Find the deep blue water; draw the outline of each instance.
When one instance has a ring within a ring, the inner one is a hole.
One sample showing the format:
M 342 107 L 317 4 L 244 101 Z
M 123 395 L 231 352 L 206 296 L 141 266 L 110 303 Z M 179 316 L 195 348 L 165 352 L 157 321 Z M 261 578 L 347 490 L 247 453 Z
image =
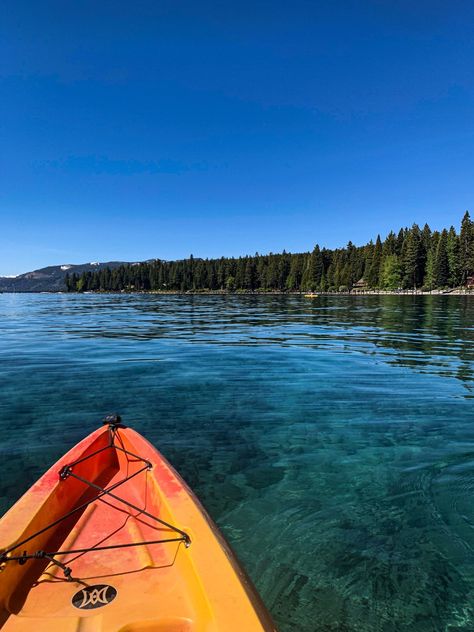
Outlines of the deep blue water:
M 0 498 L 3 510 L 12 504 L 56 458 L 96 426 L 105 413 L 118 410 L 128 423 L 144 434 L 169 458 L 196 491 L 237 552 L 283 632 L 373 632 L 474 631 L 474 297 L 324 297 L 312 302 L 300 297 L 95 295 L 0 295 Z

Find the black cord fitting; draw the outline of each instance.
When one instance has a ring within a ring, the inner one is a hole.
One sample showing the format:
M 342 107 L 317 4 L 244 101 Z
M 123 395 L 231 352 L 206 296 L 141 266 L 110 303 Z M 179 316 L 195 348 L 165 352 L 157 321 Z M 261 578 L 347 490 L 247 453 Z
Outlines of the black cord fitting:
M 112 427 L 114 427 L 121 424 L 121 416 L 118 414 L 109 414 L 103 419 L 103 423 L 104 425 L 108 425 Z
M 71 472 L 71 467 L 68 465 L 64 465 L 59 472 L 59 479 L 62 480 L 63 480 L 67 479 Z

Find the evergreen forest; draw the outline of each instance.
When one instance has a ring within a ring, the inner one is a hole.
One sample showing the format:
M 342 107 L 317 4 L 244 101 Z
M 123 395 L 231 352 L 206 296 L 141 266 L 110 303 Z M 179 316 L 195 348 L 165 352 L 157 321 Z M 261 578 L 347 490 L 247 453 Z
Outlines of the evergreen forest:
M 422 228 L 415 224 L 410 228 L 401 228 L 398 233 L 392 231 L 383 240 L 379 237 L 363 246 L 356 246 L 350 242 L 344 247 L 332 250 L 316 245 L 311 252 L 272 254 L 213 259 L 199 259 L 192 256 L 184 260 L 168 261 L 156 259 L 140 263 L 125 264 L 112 269 L 108 268 L 95 272 L 67 275 L 65 280 L 67 291 L 183 291 L 289 291 L 349 291 L 353 289 L 406 290 L 422 289 L 426 291 L 467 286 L 474 286 L 474 223 L 467 211 L 462 220 L 459 232 L 453 227 L 433 232 L 427 224 Z

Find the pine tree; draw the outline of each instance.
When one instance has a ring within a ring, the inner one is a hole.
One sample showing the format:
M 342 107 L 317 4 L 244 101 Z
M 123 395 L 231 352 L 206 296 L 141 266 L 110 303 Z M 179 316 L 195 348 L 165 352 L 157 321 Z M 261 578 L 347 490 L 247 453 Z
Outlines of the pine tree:
M 85 271 L 79 278 L 76 285 L 77 289 L 78 292 L 82 292 L 86 290 L 87 290 L 87 277 Z
M 291 258 L 290 270 L 286 282 L 286 289 L 290 290 L 290 291 L 299 289 L 301 285 L 301 281 L 303 272 L 303 264 L 304 260 L 302 255 L 293 255 Z
M 401 257 L 402 253 L 403 246 L 405 239 L 405 237 L 407 230 L 402 228 L 398 233 L 396 240 L 396 254 Z
M 277 262 L 277 260 L 275 256 L 271 254 L 268 260 L 268 264 L 266 273 L 266 277 L 267 287 L 270 289 L 274 289 L 278 286 L 279 272 Z M 238 285 L 238 279 L 236 278 L 237 287 Z
M 427 261 L 425 271 L 424 284 L 424 288 L 430 291 L 435 287 L 435 260 L 436 250 L 433 245 L 428 252 L 427 257 Z
M 346 291 L 350 290 L 352 285 L 351 282 L 351 272 L 350 265 L 348 261 L 346 261 L 343 266 L 341 271 L 339 291 Z
M 319 287 L 324 269 L 323 260 L 320 249 L 317 243 L 313 250 L 311 257 L 311 277 L 312 289 L 316 289 Z
M 370 287 L 375 288 L 379 287 L 382 262 L 382 245 L 380 235 L 378 235 L 374 249 L 371 264 L 367 276 L 366 281 Z
M 468 211 L 466 211 L 461 224 L 460 239 L 460 256 L 461 278 L 461 282 L 465 284 L 469 276 L 474 273 L 474 224 L 471 219 Z
M 279 266 L 278 289 L 281 291 L 285 289 L 287 280 L 290 270 L 291 262 L 290 264 L 291 256 L 284 250 L 282 254 L 278 257 L 279 261 Z
M 74 272 L 71 276 L 70 285 L 71 290 L 69 291 L 78 291 L 77 285 L 78 283 L 78 277 L 77 273 Z
M 445 228 L 441 233 L 436 250 L 436 255 L 434 263 L 434 275 L 436 287 L 445 287 L 448 285 L 449 275 L 449 269 L 447 249 L 448 232 Z
M 332 262 L 328 267 L 327 272 L 326 278 L 327 284 L 327 289 L 331 291 L 335 290 L 335 267 Z
M 313 291 L 319 288 L 320 286 L 322 275 L 324 271 L 323 260 L 319 245 L 316 244 L 311 254 L 307 259 L 303 277 L 303 290 Z
M 372 264 L 373 260 L 374 252 L 375 247 L 372 240 L 364 247 L 364 267 L 362 277 L 365 281 L 367 281 Z
M 341 261 L 340 251 L 338 249 L 335 253 L 334 276 L 333 285 L 334 283 L 334 288 L 337 292 L 342 284 L 342 271 L 343 265 Z
M 419 284 L 423 281 L 426 271 L 427 259 L 431 244 L 431 235 L 432 231 L 426 222 L 420 234 L 419 270 L 418 277 Z
M 254 290 L 257 286 L 257 280 L 256 267 L 253 258 L 246 258 L 245 266 L 244 281 L 244 288 L 250 290 Z
M 453 226 L 451 226 L 447 238 L 447 251 L 449 274 L 448 283 L 450 287 L 457 287 L 461 282 L 460 250 L 460 244 L 459 239 Z
M 328 283 L 325 272 L 322 273 L 319 289 L 322 292 L 327 292 L 328 288 Z
M 387 290 L 396 290 L 400 288 L 401 284 L 401 268 L 399 258 L 394 254 L 390 254 L 384 259 L 383 263 L 381 277 L 381 286 Z
M 383 257 L 387 257 L 388 255 L 392 255 L 397 254 L 397 238 L 394 232 L 390 231 L 386 238 L 384 242 L 382 251 Z
M 420 282 L 420 241 L 420 232 L 418 227 L 415 224 L 412 229 L 407 232 L 403 245 L 402 251 L 402 255 L 404 267 L 404 273 L 403 284 L 405 288 L 416 288 Z

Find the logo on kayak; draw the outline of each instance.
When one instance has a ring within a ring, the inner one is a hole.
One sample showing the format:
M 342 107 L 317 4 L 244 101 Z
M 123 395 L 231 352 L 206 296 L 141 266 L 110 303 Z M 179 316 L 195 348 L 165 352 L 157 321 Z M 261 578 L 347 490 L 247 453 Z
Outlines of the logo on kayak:
M 76 608 L 83 609 L 93 609 L 101 607 L 109 603 L 114 600 L 117 594 L 117 590 L 113 586 L 107 585 L 93 585 L 80 590 L 72 597 L 72 603 Z

